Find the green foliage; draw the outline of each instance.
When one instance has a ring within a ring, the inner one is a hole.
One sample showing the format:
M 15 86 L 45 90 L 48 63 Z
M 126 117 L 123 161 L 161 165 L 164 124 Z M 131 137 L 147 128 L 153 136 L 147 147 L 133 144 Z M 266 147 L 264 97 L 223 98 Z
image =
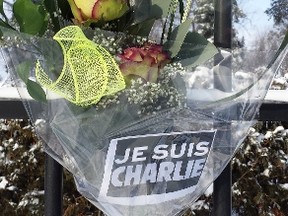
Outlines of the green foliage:
M 286 0 L 272 0 L 271 3 L 271 7 L 264 12 L 272 18 L 273 18 L 275 24 L 277 25 L 281 25 L 283 24 L 287 26 L 288 24 L 288 1 Z
M 157 14 L 157 13 L 159 14 L 157 9 L 160 8 L 162 12 L 162 14 L 160 13 L 162 17 L 164 17 L 168 16 L 169 12 L 169 10 L 171 3 L 174 0 L 164 0 L 166 1 L 160 0 L 152 0 L 152 4 L 154 7 L 154 9 L 153 14 Z
M 37 138 L 33 128 L 28 121 L 20 120 L 6 120 L 0 119 L 0 182 L 1 186 L 0 191 L 0 208 L 1 210 L 0 215 L 21 216 L 35 216 L 44 215 L 44 181 L 45 155 L 42 144 Z M 63 199 L 63 211 L 65 216 L 84 215 L 103 216 L 103 214 L 83 197 L 79 195 L 75 187 L 73 176 L 68 172 L 64 170 Z
M 174 29 L 171 33 L 169 37 L 169 41 L 165 42 L 167 43 L 163 45 L 170 53 L 170 55 L 172 58 L 176 56 L 180 50 L 188 32 L 192 21 L 191 19 L 187 19 L 186 21 L 182 23 Z
M 256 129 L 245 141 L 233 160 L 233 174 L 234 208 L 240 216 L 269 215 L 277 215 L 282 216 L 287 215 L 288 209 L 288 192 L 287 188 L 288 178 L 288 171 L 287 167 L 288 159 L 287 157 L 288 153 L 288 137 L 283 126 L 287 127 L 287 122 L 280 123 L 280 122 L 266 122 L 256 124 Z M 260 132 L 259 134 L 256 130 Z
M 136 35 L 144 37 L 148 37 L 155 22 L 155 19 L 153 18 L 146 20 L 137 24 L 133 25 L 128 28 L 129 33 L 132 35 Z
M 31 61 L 24 61 L 16 66 L 16 72 L 18 75 L 26 85 L 27 87 L 28 93 L 29 93 L 31 97 L 40 102 L 46 102 L 46 95 L 42 87 L 36 82 L 29 79 L 30 71 L 32 70 L 33 66 L 33 62 Z
M 38 5 L 34 3 L 30 0 L 18 0 L 14 3 L 13 8 L 13 12 L 16 19 L 20 27 L 20 31 L 26 33 L 36 35 L 43 35 L 46 30 L 46 29 L 48 22 L 48 17 L 43 5 L 40 4 Z
M 25 84 L 27 84 L 29 76 L 30 70 L 32 69 L 33 65 L 34 64 L 30 61 L 25 61 L 21 63 L 16 66 L 16 72 L 21 79 Z
M 0 179 L 2 186 L 0 189 L 0 207 L 1 211 L 0 215 L 9 215 L 13 216 L 20 215 L 30 216 L 43 215 L 44 213 L 43 195 L 44 185 L 44 160 L 43 149 L 35 134 L 32 129 L 30 124 L 26 121 L 20 120 L 0 120 Z M 6 181 L 5 187 L 4 185 L 5 179 Z
M 26 85 L 27 87 L 27 89 L 31 97 L 40 102 L 44 102 L 48 101 L 46 99 L 46 95 L 42 87 L 41 86 L 41 85 L 36 82 L 29 79 L 28 80 Z
M 177 54 L 176 59 L 179 59 L 179 62 L 185 67 L 194 67 L 203 63 L 209 59 L 211 59 L 214 55 L 218 53 L 218 51 L 216 47 L 211 43 L 207 41 L 204 37 L 196 32 L 189 32 L 187 35 L 179 53 Z

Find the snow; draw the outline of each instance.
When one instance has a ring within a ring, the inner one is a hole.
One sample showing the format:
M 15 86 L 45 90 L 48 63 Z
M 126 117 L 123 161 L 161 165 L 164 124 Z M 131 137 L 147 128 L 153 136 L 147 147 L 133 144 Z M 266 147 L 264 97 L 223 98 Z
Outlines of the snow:
M 269 169 L 265 169 L 262 174 L 263 175 L 269 177 L 270 174 L 270 170 Z
M 241 194 L 241 192 L 238 188 L 237 190 L 233 190 L 233 194 L 240 196 Z
M 241 79 L 248 80 L 253 78 L 253 75 L 250 73 L 249 73 L 242 71 L 238 71 L 236 72 L 235 73 L 235 78 L 237 79 Z
M 13 151 L 14 151 L 19 148 L 19 144 L 17 143 L 16 142 L 13 146 Z
M 265 139 L 269 139 L 272 138 L 273 134 L 271 131 L 267 131 L 264 137 Z
M 206 197 L 210 197 L 208 196 L 212 195 L 213 191 L 213 182 L 207 189 L 204 194 Z
M 10 186 L 6 188 L 8 189 L 6 190 L 13 191 L 17 189 L 18 188 L 14 186 Z
M 8 183 L 8 182 L 5 177 L 6 176 L 0 176 L 0 189 L 5 189 Z
M 20 201 L 18 205 L 19 207 L 28 205 L 29 204 L 29 200 L 28 199 L 24 199 Z
M 278 126 L 273 132 L 273 134 L 278 134 L 276 133 L 283 132 L 285 130 L 283 126 Z
M 33 152 L 39 148 L 39 146 L 35 145 L 34 145 L 30 148 L 29 152 Z
M 5 124 L 1 123 L 0 126 L 0 130 L 3 131 L 8 131 L 9 130 L 9 126 Z
M 249 137 L 253 137 L 254 138 L 258 141 L 260 142 L 261 141 L 264 139 L 264 135 L 258 132 L 258 130 L 257 132 L 255 128 L 251 127 L 249 130 Z M 251 142 L 253 142 L 252 139 Z
M 279 184 L 280 187 L 286 190 L 288 190 L 288 183 L 284 184 Z
M 247 146 L 245 149 L 244 154 L 248 154 L 251 149 L 251 147 L 252 146 L 248 145 Z
M 44 191 L 34 191 L 26 193 L 20 202 L 19 201 L 18 207 L 25 206 L 29 204 L 32 205 L 30 204 L 34 205 L 38 205 L 40 202 L 39 198 L 36 197 L 38 196 L 42 196 L 44 195 Z
M 195 202 L 194 202 L 191 207 L 191 209 L 197 210 L 198 209 L 204 209 L 202 208 L 207 209 L 209 209 L 209 207 L 203 200 L 199 200 Z
M 186 73 L 187 83 L 188 87 L 191 88 L 201 89 L 203 88 L 210 87 L 212 82 L 213 77 L 212 75 L 213 71 L 206 67 L 198 66 L 195 70 L 195 71 L 190 73 Z
M 280 78 L 276 78 L 272 81 L 276 84 L 283 85 L 285 85 L 286 81 L 287 82 L 286 78 L 282 77 L 278 77 Z

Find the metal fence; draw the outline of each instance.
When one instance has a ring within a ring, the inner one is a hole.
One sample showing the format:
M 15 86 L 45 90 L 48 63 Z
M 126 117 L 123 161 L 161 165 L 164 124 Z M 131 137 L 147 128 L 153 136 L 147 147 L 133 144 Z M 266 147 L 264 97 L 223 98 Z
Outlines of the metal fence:
M 62 216 L 62 193 L 63 169 L 61 165 L 48 155 L 46 153 L 45 164 L 45 173 L 44 188 L 45 192 L 44 196 L 45 208 L 45 216 Z M 231 189 L 232 183 L 231 179 L 232 179 L 231 167 L 228 165 L 222 173 L 216 180 L 214 183 L 213 202 L 213 216 L 230 216 L 232 211 L 232 193 Z M 288 121 L 288 103 L 265 102 L 261 107 L 258 116 L 258 120 L 263 121 Z M 14 99 L 15 100 L 0 100 L 0 118 L 7 119 L 26 119 L 28 118 L 22 102 Z M 279 94 L 287 94 L 287 92 L 279 91 Z

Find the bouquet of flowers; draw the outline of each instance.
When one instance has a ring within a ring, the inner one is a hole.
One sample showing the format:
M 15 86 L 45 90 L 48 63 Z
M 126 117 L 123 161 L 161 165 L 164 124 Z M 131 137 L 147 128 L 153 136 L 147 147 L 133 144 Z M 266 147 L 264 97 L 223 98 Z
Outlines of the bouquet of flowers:
M 286 52 L 287 36 L 268 66 L 258 69 L 250 79 L 227 92 L 213 89 L 212 83 L 195 88 L 195 75 L 200 66 L 217 74 L 229 70 L 233 75 L 235 57 L 232 50 L 219 50 L 201 35 L 190 31 L 191 20 L 188 15 L 193 1 L 161 1 L 91 0 L 84 2 L 77 0 L 43 2 L 44 4 L 36 4 L 31 1 L 17 0 L 13 7 L 16 22 L 20 25 L 15 27 L 3 19 L 0 28 L 2 36 L 2 53 L 9 71 L 15 75 L 15 82 L 27 111 L 39 136 L 45 141 L 47 152 L 73 174 L 79 191 L 100 209 L 109 215 L 175 215 L 198 198 L 221 172 L 229 161 L 245 137 L 271 81 L 273 75 Z M 71 22 L 65 19 L 71 11 L 74 17 Z M 244 68 L 245 64 L 236 67 Z M 2 15 L 6 17 L 2 9 Z

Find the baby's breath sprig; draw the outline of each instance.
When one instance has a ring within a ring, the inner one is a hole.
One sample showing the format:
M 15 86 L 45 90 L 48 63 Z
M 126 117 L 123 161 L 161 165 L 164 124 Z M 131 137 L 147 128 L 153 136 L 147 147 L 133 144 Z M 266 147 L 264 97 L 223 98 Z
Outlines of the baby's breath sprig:
M 93 37 L 92 41 L 96 43 L 96 44 L 100 44 L 102 46 L 107 50 L 113 55 L 115 55 L 120 52 L 122 51 L 122 50 L 116 42 L 115 39 L 115 37 L 111 36 L 106 36 L 102 33 L 98 33 L 100 34 L 97 34 Z
M 181 63 L 171 63 L 173 64 L 168 64 L 161 70 L 158 78 L 159 82 L 163 83 L 167 83 L 168 84 L 171 80 L 175 78 L 177 74 L 181 76 L 183 76 L 186 72 L 185 68 L 183 67 Z
M 112 105 L 115 105 L 120 103 L 120 101 L 119 97 L 121 93 L 117 92 L 119 93 L 116 93 L 116 94 L 103 97 L 97 104 L 95 108 L 97 109 L 95 110 L 101 110 L 106 108 Z
M 177 107 L 177 108 L 185 106 L 185 98 L 184 94 L 171 84 L 173 79 L 178 75 L 184 75 L 185 71 L 181 64 L 173 63 L 175 64 L 168 65 L 162 70 L 157 83 L 145 82 L 140 78 L 131 81 L 131 87 L 125 90 L 125 95 L 126 93 L 128 99 L 128 103 L 137 107 L 139 115 L 145 115 L 156 114 L 158 111 L 167 109 Z

